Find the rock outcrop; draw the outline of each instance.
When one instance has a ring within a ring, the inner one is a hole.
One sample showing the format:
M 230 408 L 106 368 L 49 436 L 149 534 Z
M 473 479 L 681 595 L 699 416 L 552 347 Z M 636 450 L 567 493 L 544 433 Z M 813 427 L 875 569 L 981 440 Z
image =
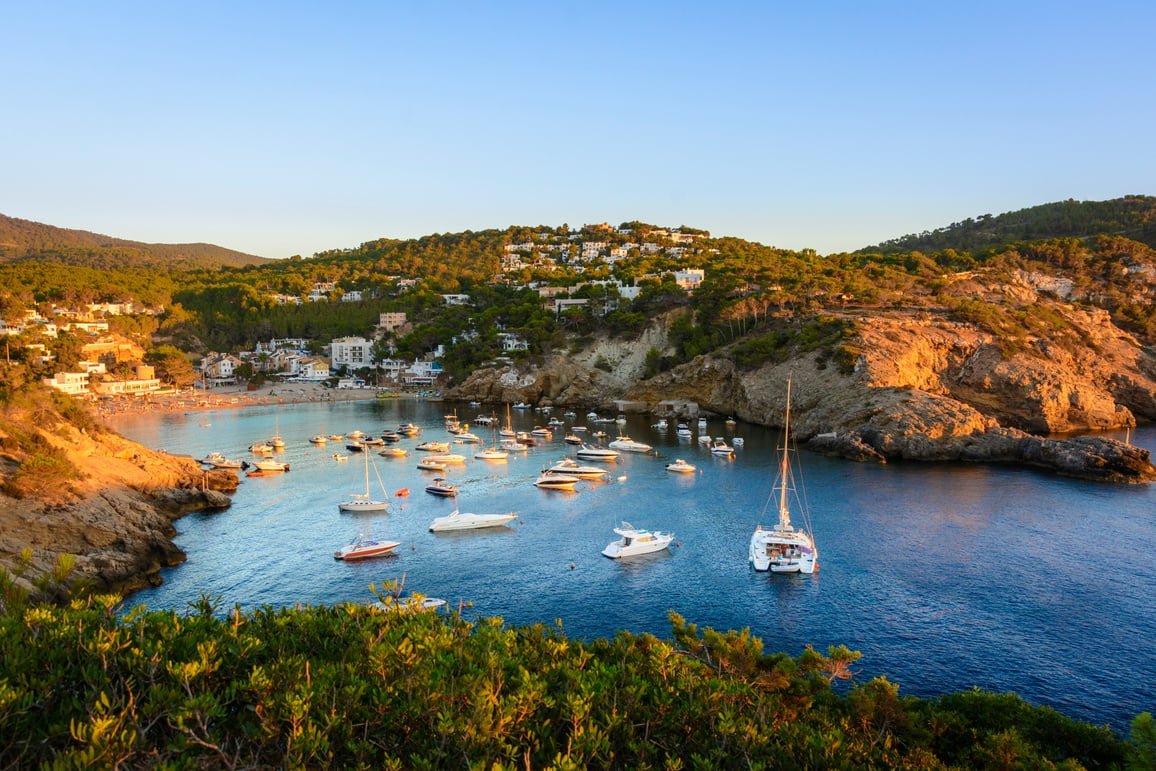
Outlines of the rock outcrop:
M 665 320 L 659 320 L 643 337 L 631 343 L 607 342 L 576 355 L 552 357 L 539 367 L 479 370 L 449 394 L 453 398 L 608 408 L 615 399 L 645 404 L 653 411 L 672 403 L 692 404 L 696 411 L 732 416 L 763 426 L 780 426 L 788 378 L 792 380 L 793 420 L 797 432 L 815 450 L 860 461 L 947 461 L 1007 463 L 1036 467 L 1071 476 L 1113 482 L 1141 482 L 1156 479 L 1147 451 L 1105 438 L 1061 438 L 1065 435 L 1125 428 L 1156 419 L 1156 355 L 1113 324 L 1107 314 L 1056 304 L 1050 311 L 1062 320 L 1054 337 L 1036 336 L 1013 346 L 970 324 L 955 322 L 933 314 L 855 316 L 842 348 L 854 360 L 850 367 L 839 367 L 829 354 L 810 352 L 751 370 L 737 368 L 724 349 L 648 379 L 642 379 L 644 357 L 652 348 L 666 354 Z M 611 362 L 604 372 L 593 364 Z
M 202 470 L 191 458 L 152 451 L 96 425 L 81 429 L 52 413 L 24 414 L 8 409 L 0 426 L 0 466 L 5 484 L 0 497 L 0 565 L 12 572 L 26 548 L 33 554 L 30 568 L 21 580 L 30 587 L 29 579 L 51 571 L 61 554 L 75 557 L 73 577 L 100 591 L 128 591 L 159 581 L 159 569 L 183 561 L 186 557 L 171 540 L 175 534 L 174 521 L 188 512 L 226 508 L 232 502 L 225 493 L 235 491 L 239 480 L 232 472 Z M 29 448 L 30 439 L 44 449 L 53 461 L 45 472 L 28 473 L 28 466 L 45 465 Z

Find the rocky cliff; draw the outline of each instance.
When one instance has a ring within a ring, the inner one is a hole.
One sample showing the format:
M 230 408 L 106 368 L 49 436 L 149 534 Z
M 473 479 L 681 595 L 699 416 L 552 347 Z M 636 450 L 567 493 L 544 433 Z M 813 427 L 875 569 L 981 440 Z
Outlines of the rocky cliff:
M 12 572 L 25 548 L 32 551 L 31 567 L 20 581 L 30 587 L 29 580 L 50 571 L 62 554 L 75 556 L 74 577 L 98 590 L 127 591 L 158 581 L 159 568 L 184 561 L 184 554 L 173 544 L 174 520 L 191 511 L 227 507 L 238 480 L 231 472 L 203 472 L 192 459 L 155 452 L 126 439 L 87 418 L 75 421 L 51 408 L 51 399 L 29 406 L 5 405 L 0 424 L 0 565 Z
M 974 324 L 953 321 L 942 314 L 844 314 L 849 326 L 836 357 L 831 350 L 796 353 L 783 361 L 740 370 L 724 348 L 648 379 L 641 377 L 647 351 L 667 352 L 664 319 L 659 319 L 635 342 L 604 341 L 577 355 L 556 355 L 539 368 L 523 371 L 510 366 L 477 371 L 448 395 L 456 398 L 606 408 L 619 399 L 653 411 L 709 412 L 767 426 L 780 426 L 785 406 L 786 383 L 792 379 L 793 426 L 814 450 L 858 460 L 961 461 L 1023 464 L 1077 477 L 1117 482 L 1156 480 L 1147 451 L 1099 437 L 1061 438 L 1076 433 L 1120 429 L 1156 419 L 1156 354 L 1113 324 L 1107 314 L 1054 303 L 1048 308 L 1056 333 L 1029 335 L 1010 342 Z

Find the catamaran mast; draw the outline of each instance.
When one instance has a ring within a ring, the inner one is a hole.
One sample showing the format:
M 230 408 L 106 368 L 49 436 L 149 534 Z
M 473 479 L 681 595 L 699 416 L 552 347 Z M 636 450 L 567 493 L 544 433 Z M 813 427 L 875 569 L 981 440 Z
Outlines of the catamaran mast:
M 780 503 L 779 514 L 780 526 L 784 528 L 790 528 L 790 521 L 788 505 L 788 488 L 790 476 L 788 452 L 789 444 L 789 430 L 791 383 L 789 378 L 784 419 L 783 441 L 780 471 Z

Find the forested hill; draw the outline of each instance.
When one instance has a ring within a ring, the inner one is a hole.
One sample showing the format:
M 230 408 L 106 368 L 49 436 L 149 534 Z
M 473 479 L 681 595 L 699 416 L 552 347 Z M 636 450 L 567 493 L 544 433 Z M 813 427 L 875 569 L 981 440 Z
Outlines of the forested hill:
M 152 244 L 116 238 L 86 231 L 66 229 L 0 214 L 0 262 L 30 261 L 47 262 L 103 269 L 147 267 L 163 267 L 179 269 L 210 268 L 266 264 L 271 260 L 204 243 L 186 244 Z
M 1080 201 L 1070 200 L 1042 205 L 997 215 L 986 214 L 931 231 L 908 235 L 862 249 L 859 253 L 933 252 L 948 249 L 964 252 L 975 252 L 1024 241 L 1060 238 L 1083 238 L 1101 235 L 1117 235 L 1156 247 L 1156 197 L 1135 195 L 1104 201 Z

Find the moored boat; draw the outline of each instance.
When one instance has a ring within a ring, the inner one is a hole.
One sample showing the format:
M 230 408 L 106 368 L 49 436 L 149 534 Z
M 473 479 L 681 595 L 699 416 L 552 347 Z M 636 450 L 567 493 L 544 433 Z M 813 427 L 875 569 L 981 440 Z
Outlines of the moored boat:
M 334 552 L 335 559 L 350 561 L 387 555 L 399 546 L 401 542 L 375 539 L 364 533 L 355 537 L 349 544 Z
M 440 477 L 435 479 L 425 487 L 426 492 L 435 495 L 445 497 L 451 497 L 457 495 L 457 486 L 450 483 L 445 479 Z
M 682 473 L 693 473 L 697 470 L 695 466 L 683 459 L 680 458 L 666 465 L 666 470 L 671 472 Z
M 619 457 L 620 453 L 615 450 L 607 448 L 592 446 L 587 444 L 580 447 L 575 453 L 576 457 L 582 460 L 604 461 L 615 462 Z
M 612 542 L 602 551 L 603 555 L 613 559 L 651 553 L 667 549 L 674 538 L 673 534 L 659 531 L 651 532 L 647 530 L 634 527 L 625 521 L 618 527 L 614 528 L 614 532 L 622 536 L 617 540 Z
M 627 435 L 621 435 L 607 445 L 610 448 L 616 450 L 627 452 L 643 453 L 650 452 L 653 448 L 648 444 L 634 440 Z
M 533 485 L 543 489 L 548 489 L 571 490 L 581 481 L 579 477 L 575 476 L 558 473 L 547 473 L 541 475 Z
M 512 512 L 501 514 L 480 514 L 460 511 L 456 508 L 451 514 L 436 518 L 430 523 L 429 528 L 430 532 L 442 532 L 502 526 L 516 519 L 517 514 Z
M 580 465 L 573 460 L 568 458 L 564 458 L 553 465 L 542 469 L 542 474 L 560 474 L 580 477 L 581 478 L 600 478 L 610 473 L 605 469 L 600 467 Z

